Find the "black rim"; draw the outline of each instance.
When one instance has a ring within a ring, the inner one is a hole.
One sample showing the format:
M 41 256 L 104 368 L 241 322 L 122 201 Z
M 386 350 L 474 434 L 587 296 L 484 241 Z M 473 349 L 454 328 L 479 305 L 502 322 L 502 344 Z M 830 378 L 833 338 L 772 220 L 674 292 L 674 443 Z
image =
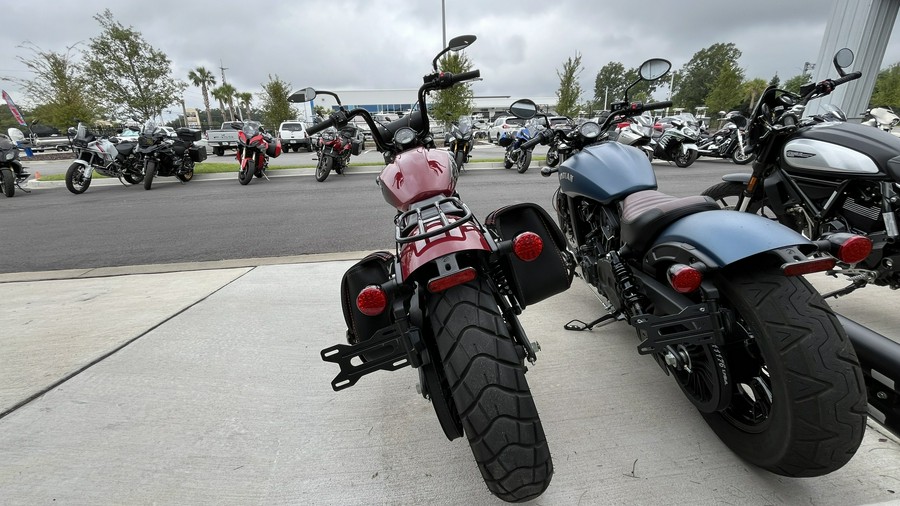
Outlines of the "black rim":
M 767 426 L 772 409 L 773 402 L 772 385 L 768 370 L 751 328 L 740 316 L 736 315 L 733 336 L 740 340 L 728 346 L 727 355 L 728 364 L 731 368 L 733 384 L 730 404 L 721 414 L 732 425 L 748 433 L 756 433 L 763 432 Z

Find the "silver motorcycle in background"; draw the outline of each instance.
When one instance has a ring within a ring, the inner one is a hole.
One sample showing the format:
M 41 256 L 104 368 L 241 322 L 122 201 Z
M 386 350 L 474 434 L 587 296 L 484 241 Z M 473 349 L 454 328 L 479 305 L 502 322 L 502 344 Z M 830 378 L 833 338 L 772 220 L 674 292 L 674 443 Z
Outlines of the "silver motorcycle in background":
M 66 172 L 65 180 L 67 189 L 74 194 L 81 194 L 89 188 L 94 171 L 107 177 L 116 178 L 125 186 L 141 183 L 144 178 L 141 165 L 134 151 L 136 143 L 130 142 L 121 142 L 115 137 L 99 137 L 89 130 L 85 124 L 79 121 L 77 127 L 70 127 L 68 131 L 71 146 L 76 158 Z

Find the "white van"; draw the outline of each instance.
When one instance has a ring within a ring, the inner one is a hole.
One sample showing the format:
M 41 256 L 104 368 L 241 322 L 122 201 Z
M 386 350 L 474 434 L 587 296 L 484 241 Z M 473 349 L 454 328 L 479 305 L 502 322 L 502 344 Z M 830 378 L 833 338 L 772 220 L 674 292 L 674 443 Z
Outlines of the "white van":
M 314 150 L 307 133 L 305 123 L 299 120 L 283 121 L 279 127 L 279 136 L 281 140 L 282 148 L 284 152 L 290 151 L 292 148 L 294 152 L 299 151 L 301 147 L 305 148 L 308 152 Z

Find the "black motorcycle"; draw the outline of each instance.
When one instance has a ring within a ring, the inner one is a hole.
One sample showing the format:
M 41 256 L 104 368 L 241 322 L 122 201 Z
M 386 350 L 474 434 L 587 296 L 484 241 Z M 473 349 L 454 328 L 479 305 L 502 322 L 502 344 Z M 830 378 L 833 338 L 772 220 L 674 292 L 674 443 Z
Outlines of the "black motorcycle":
M 27 190 L 20 185 L 26 181 L 30 174 L 25 171 L 19 160 L 18 146 L 5 136 L 0 137 L 0 186 L 4 195 L 9 198 L 14 196 L 16 187 L 23 191 L 28 192 Z
M 743 165 L 750 163 L 755 160 L 756 154 L 752 151 L 752 147 L 747 144 L 746 134 L 747 118 L 739 114 L 724 117 L 727 121 L 720 129 L 701 139 L 698 143 L 699 156 L 730 159 L 736 164 Z
M 470 116 L 461 116 L 457 121 L 452 124 L 449 135 L 449 147 L 454 157 L 458 169 L 463 169 L 465 163 L 469 162 L 471 150 L 475 147 L 473 138 L 474 132 L 474 123 Z
M 174 176 L 183 183 L 189 181 L 193 178 L 195 164 L 203 161 L 207 158 L 206 147 L 193 145 L 202 138 L 200 130 L 185 128 L 176 129 L 177 138 L 171 138 L 163 129 L 158 129 L 153 120 L 146 122 L 138 138 L 137 154 L 141 157 L 143 165 L 143 185 L 146 190 L 150 190 L 155 177 L 160 176 L 170 177 Z
M 596 290 L 603 302 L 602 316 L 587 322 L 573 320 L 564 328 L 580 332 L 615 322 L 626 323 L 635 329 L 639 340 L 637 352 L 653 358 L 666 374 L 670 375 L 725 445 L 747 461 L 778 474 L 789 476 L 818 476 L 835 470 L 847 463 L 861 443 L 866 426 L 866 398 L 862 372 L 851 343 L 834 314 L 802 274 L 823 271 L 835 265 L 835 258 L 819 254 L 836 253 L 849 261 L 869 240 L 849 234 L 839 241 L 817 243 L 784 226 L 752 214 L 721 210 L 712 198 L 697 196 L 678 198 L 658 192 L 654 169 L 641 149 L 604 139 L 617 121 L 644 111 L 669 106 L 672 102 L 646 103 L 620 103 L 600 125 L 600 142 L 583 149 L 555 169 L 543 168 L 542 176 L 558 172 L 559 188 L 552 203 L 583 279 Z M 671 66 L 667 60 L 651 59 L 640 66 L 638 82 L 663 78 Z M 530 109 L 523 104 L 512 111 Z

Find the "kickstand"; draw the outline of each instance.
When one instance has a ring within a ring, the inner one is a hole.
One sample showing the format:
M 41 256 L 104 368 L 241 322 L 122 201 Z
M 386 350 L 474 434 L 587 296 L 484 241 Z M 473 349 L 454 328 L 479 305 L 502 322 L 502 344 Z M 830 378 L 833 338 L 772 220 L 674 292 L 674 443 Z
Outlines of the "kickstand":
M 612 322 L 614 320 L 618 319 L 618 316 L 614 314 L 607 314 L 589 323 L 586 323 L 580 320 L 573 320 L 563 326 L 565 330 L 576 331 L 580 331 L 591 330 L 595 327 L 602 326 Z
M 15 186 L 20 190 L 26 193 L 31 193 L 31 190 L 29 190 L 25 188 L 17 181 L 16 180 Z
M 839 289 L 823 294 L 822 295 L 823 299 L 826 299 L 830 297 L 838 298 L 838 297 L 846 295 L 854 291 L 859 288 L 866 286 L 868 280 L 864 279 L 859 280 L 855 280 L 849 285 L 843 288 Z

